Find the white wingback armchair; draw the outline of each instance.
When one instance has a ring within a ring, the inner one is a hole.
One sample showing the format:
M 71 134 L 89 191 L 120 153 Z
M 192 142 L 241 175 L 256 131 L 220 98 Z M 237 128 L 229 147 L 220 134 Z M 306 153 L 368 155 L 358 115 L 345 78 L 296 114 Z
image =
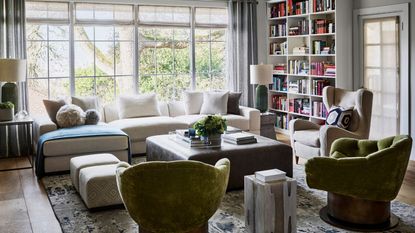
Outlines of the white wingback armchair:
M 364 89 L 360 89 L 356 91 L 349 91 L 329 86 L 323 89 L 323 103 L 328 111 L 334 106 L 349 108 L 353 107 L 353 112 L 350 126 L 346 129 L 344 129 L 330 125 L 322 125 L 322 126 L 306 120 L 297 119 L 290 121 L 289 126 L 290 135 L 292 148 L 297 162 L 299 157 L 307 159 L 318 156 L 329 156 L 331 145 L 336 139 L 345 137 L 359 139 L 367 139 L 369 135 L 372 110 L 373 93 Z

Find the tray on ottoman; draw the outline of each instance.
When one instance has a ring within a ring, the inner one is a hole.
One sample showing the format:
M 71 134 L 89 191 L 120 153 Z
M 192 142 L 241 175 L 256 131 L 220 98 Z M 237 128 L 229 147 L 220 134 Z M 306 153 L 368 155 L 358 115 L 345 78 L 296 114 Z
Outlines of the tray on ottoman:
M 243 145 L 234 145 L 229 143 L 223 142 L 221 148 L 213 149 L 200 149 L 190 148 L 176 141 L 171 139 L 172 135 L 160 135 L 147 138 L 146 145 L 147 157 L 147 161 L 162 161 L 185 160 L 194 160 L 213 165 L 219 160 L 223 158 L 228 158 L 231 163 L 231 168 L 228 186 L 228 190 L 241 189 L 244 187 L 244 176 L 253 174 L 257 171 L 266 170 L 275 168 L 286 172 L 288 177 L 292 177 L 293 171 L 293 165 L 292 150 L 290 146 L 261 136 L 255 135 L 259 143 Z

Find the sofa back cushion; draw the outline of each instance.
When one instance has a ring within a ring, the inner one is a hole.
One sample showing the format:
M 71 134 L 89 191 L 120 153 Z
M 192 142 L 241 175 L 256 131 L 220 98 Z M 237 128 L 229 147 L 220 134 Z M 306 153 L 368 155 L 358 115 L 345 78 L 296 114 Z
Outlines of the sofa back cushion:
M 198 92 L 186 91 L 183 95 L 184 105 L 185 109 L 185 113 L 186 115 L 199 114 L 203 103 L 203 92 Z
M 149 93 L 151 94 L 128 95 L 118 97 L 118 102 L 119 116 L 121 119 L 130 118 L 142 117 L 157 116 L 161 115 L 158 105 L 157 99 L 155 93 Z
M 175 117 L 179 116 L 186 115 L 185 110 L 185 106 L 183 101 L 170 101 L 168 104 L 168 108 L 169 116 L 171 117 Z
M 120 119 L 118 105 L 117 107 L 117 102 L 111 102 L 113 103 L 106 104 L 103 109 L 104 114 L 102 114 L 104 119 L 103 119 L 106 123 L 114 121 Z M 158 107 L 160 111 L 160 115 L 163 116 L 169 116 L 169 112 L 168 105 L 166 102 L 158 102 Z
M 210 92 L 204 92 L 203 95 L 203 103 L 200 112 L 202 114 L 207 114 L 205 115 L 212 114 L 223 114 L 221 115 L 227 114 L 227 108 L 229 92 L 226 92 L 212 91 Z

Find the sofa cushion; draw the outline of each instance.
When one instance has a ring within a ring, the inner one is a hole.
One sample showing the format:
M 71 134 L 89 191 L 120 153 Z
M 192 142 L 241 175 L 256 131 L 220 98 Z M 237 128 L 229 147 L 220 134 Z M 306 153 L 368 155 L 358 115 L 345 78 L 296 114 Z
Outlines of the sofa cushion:
M 229 92 L 215 91 L 211 91 L 213 92 L 204 92 L 203 97 L 203 103 L 201 107 L 200 114 L 227 114 L 227 108 Z
M 184 115 L 186 114 L 185 111 L 184 102 L 180 101 L 170 101 L 168 104 L 168 108 L 170 116 L 173 117 Z
M 240 113 L 239 104 L 242 93 L 240 92 L 230 92 L 228 97 L 227 110 L 227 114 L 231 114 L 240 115 Z
M 205 117 L 206 117 L 206 115 L 202 115 L 196 114 L 194 115 L 183 115 L 175 117 L 173 118 L 175 119 L 186 124 L 188 128 L 194 127 L 192 126 L 199 120 Z
M 230 126 L 235 127 L 242 130 L 249 130 L 250 128 L 250 120 L 247 118 L 240 115 L 228 114 L 230 115 L 226 115 L 222 116 L 227 120 L 227 125 Z
M 45 157 L 56 156 L 60 156 L 80 154 L 87 154 L 104 152 L 113 151 L 128 150 L 128 138 L 124 136 L 103 136 L 99 137 L 92 137 L 70 138 L 58 140 L 51 140 L 44 143 L 43 148 L 43 153 Z
M 315 147 L 320 147 L 320 141 L 319 134 L 319 130 L 301 130 L 299 131 L 295 131 L 293 135 L 293 139 L 296 141 L 308 146 Z
M 174 118 L 163 116 L 157 116 L 155 117 L 147 117 L 124 119 L 118 120 L 108 123 L 109 126 L 118 128 L 120 129 L 129 135 L 131 141 L 144 141 L 147 137 L 156 135 L 167 134 L 171 131 L 178 129 L 184 129 L 189 128 L 187 124 Z
M 119 116 L 121 119 L 130 118 L 140 117 L 157 116 L 161 115 L 155 93 L 148 93 L 150 94 L 145 94 L 125 96 L 120 96 L 118 99 L 118 104 Z
M 184 102 L 185 108 L 185 114 L 188 115 L 195 114 L 199 114 L 200 112 L 203 101 L 203 92 L 194 92 L 186 91 L 183 95 Z

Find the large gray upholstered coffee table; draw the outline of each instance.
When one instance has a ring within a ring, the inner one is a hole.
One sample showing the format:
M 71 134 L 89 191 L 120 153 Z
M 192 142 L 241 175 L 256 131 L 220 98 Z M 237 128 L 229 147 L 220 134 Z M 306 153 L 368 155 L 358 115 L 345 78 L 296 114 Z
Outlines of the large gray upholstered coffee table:
M 261 136 L 256 136 L 258 143 L 246 145 L 235 145 L 223 142 L 221 148 L 217 149 L 208 149 L 192 148 L 181 142 L 174 140 L 172 135 L 160 135 L 156 136 L 148 137 L 146 141 L 147 161 L 162 161 L 185 160 L 194 160 L 213 165 L 219 160 L 223 158 L 228 158 L 231 163 L 231 168 L 228 187 L 228 190 L 241 189 L 244 185 L 244 176 L 253 174 L 257 171 L 276 168 L 286 172 L 288 177 L 292 177 L 293 171 L 293 165 L 292 150 L 290 146 Z

